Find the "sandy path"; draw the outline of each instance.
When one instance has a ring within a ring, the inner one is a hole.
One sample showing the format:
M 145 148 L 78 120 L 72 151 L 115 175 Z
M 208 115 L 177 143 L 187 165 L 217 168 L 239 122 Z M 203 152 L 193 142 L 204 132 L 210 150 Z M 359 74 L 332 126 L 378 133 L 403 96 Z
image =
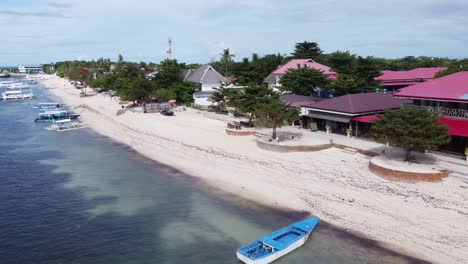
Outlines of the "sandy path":
M 386 246 L 416 257 L 439 263 L 468 263 L 468 185 L 453 176 L 440 183 L 421 183 L 415 184 L 390 182 L 374 175 L 368 170 L 368 157 L 358 154 L 349 154 L 335 148 L 313 153 L 277 153 L 265 151 L 256 147 L 253 137 L 233 137 L 224 134 L 225 122 L 212 118 L 206 118 L 206 114 L 191 110 L 176 112 L 176 117 L 168 117 L 157 114 L 146 114 L 130 112 L 117 116 L 116 112 L 120 107 L 115 100 L 100 95 L 84 98 L 78 96 L 79 91 L 71 87 L 65 80 L 54 77 L 42 82 L 48 87 L 56 88 L 49 91 L 80 111 L 85 122 L 98 132 L 130 146 L 145 156 L 174 167 L 184 172 L 204 179 L 210 184 L 229 192 L 270 205 L 308 211 L 333 224 L 378 241 Z M 461 170 L 468 167 L 460 166 Z

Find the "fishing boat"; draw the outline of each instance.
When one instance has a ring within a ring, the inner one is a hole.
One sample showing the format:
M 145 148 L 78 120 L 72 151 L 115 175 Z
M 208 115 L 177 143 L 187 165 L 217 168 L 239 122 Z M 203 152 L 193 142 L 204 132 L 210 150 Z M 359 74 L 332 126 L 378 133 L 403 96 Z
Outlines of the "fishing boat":
M 20 90 L 23 89 L 30 89 L 31 87 L 32 86 L 19 82 L 13 82 L 15 83 L 11 83 L 5 88 L 12 89 Z
M 51 102 L 47 103 L 40 103 L 33 105 L 33 108 L 43 111 L 50 110 L 64 110 L 68 108 L 69 107 L 65 104 L 61 104 L 56 102 Z
M 53 124 L 45 129 L 50 130 L 51 130 L 60 132 L 74 130 L 88 127 L 86 125 L 86 124 L 79 122 L 75 122 L 70 119 L 65 119 L 61 120 L 53 121 Z
M 18 82 L 10 80 L 8 81 L 4 81 L 0 82 L 0 88 L 6 88 L 10 86 L 10 85 Z
M 47 110 L 49 111 L 40 112 L 38 116 L 35 120 L 34 122 L 38 122 L 42 123 L 47 122 L 52 122 L 60 120 L 71 119 L 71 120 L 76 119 L 81 115 L 79 115 L 67 110 Z
M 2 94 L 2 98 L 4 101 L 21 100 L 33 99 L 35 98 L 32 92 L 24 92 L 20 90 L 15 90 L 11 91 L 6 91 L 3 93 Z
M 297 222 L 290 225 L 261 238 L 256 241 L 237 249 L 237 256 L 243 263 L 265 264 L 270 263 L 302 246 L 308 239 L 310 234 L 318 223 L 320 218 L 314 217 L 312 218 Z

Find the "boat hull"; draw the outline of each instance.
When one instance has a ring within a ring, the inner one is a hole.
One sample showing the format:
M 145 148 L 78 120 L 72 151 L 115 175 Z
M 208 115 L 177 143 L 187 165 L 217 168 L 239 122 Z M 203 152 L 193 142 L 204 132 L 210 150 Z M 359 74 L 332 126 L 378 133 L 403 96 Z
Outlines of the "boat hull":
M 305 244 L 305 243 L 308 239 L 310 233 L 293 243 L 288 247 L 283 250 L 275 252 L 275 253 L 263 258 L 253 260 L 238 252 L 236 252 L 238 259 L 247 264 L 267 264 L 272 262 L 288 254 Z

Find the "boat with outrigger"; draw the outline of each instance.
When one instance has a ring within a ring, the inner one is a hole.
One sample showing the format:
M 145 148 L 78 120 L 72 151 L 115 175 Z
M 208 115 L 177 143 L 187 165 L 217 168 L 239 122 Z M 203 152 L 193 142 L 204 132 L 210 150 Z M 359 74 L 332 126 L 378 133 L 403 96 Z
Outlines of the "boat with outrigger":
M 33 105 L 33 108 L 37 109 L 41 111 L 54 110 L 65 110 L 69 108 L 66 104 L 63 104 L 55 102 L 49 102 L 45 103 L 40 103 Z
M 34 122 L 44 123 L 45 122 L 51 122 L 68 119 L 73 120 L 73 119 L 77 119 L 80 115 L 68 110 L 49 110 L 41 112 L 40 112 Z
M 61 120 L 53 121 L 53 124 L 50 126 L 45 128 L 48 130 L 56 131 L 60 132 L 73 130 L 85 128 L 88 126 L 85 123 L 73 121 L 70 119 L 63 119 Z
M 319 217 L 314 217 L 294 223 L 287 227 L 281 229 L 259 239 L 247 245 L 237 249 L 236 253 L 239 260 L 248 264 L 265 264 L 270 263 L 287 254 L 300 247 L 308 240 L 309 236 L 319 222 Z

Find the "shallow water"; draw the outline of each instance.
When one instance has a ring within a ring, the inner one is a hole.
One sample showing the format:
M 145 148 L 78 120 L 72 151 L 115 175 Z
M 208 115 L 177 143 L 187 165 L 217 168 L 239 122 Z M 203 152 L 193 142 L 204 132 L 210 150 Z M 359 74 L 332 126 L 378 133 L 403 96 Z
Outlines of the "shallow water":
M 32 102 L 0 102 L 0 263 L 114 263 L 238 263 L 234 250 L 240 246 L 303 217 L 303 215 L 264 208 L 205 186 L 200 182 L 173 169 L 143 158 L 127 147 L 86 129 L 59 133 L 45 130 L 46 124 L 33 123 L 36 114 L 31 107 Z M 379 247 L 369 241 L 357 238 L 321 222 L 305 246 L 275 263 L 416 263 L 420 261 L 397 254 Z M 37 86 L 34 90 L 39 97 L 37 101 L 46 101 L 47 95 Z

